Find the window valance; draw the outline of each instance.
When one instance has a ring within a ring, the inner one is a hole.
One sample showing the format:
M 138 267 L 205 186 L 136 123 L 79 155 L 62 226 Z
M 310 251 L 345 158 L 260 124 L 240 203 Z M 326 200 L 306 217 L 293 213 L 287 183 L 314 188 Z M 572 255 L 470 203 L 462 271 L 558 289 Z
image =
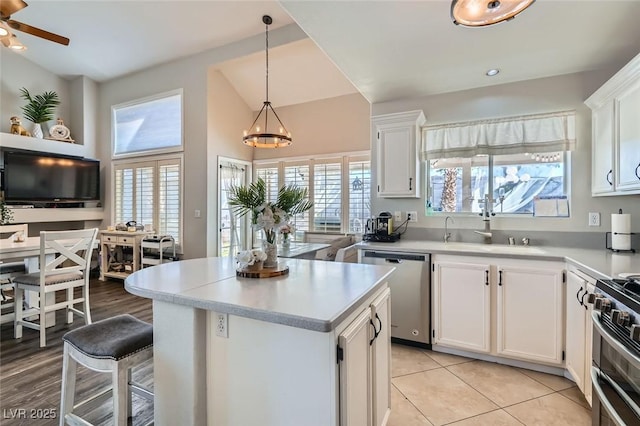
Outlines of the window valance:
M 437 158 L 470 157 L 480 154 L 511 154 L 562 151 L 573 150 L 575 146 L 575 110 L 555 113 L 524 116 L 424 127 L 422 133 L 422 146 L 421 153 L 424 158 Z

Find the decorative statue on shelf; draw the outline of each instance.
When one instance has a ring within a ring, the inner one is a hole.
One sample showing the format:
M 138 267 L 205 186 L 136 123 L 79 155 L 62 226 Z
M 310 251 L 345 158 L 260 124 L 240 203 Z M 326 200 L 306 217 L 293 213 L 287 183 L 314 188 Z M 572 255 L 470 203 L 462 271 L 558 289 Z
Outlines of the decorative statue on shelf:
M 16 116 L 14 116 L 10 118 L 11 124 L 10 133 L 22 136 L 31 136 L 31 133 L 24 128 L 22 127 L 20 118 Z

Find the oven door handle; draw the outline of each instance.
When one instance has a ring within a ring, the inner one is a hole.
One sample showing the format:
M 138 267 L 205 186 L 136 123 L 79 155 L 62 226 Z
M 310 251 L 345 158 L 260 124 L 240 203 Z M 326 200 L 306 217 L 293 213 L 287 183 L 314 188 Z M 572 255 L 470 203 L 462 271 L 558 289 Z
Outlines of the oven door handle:
M 591 314 L 592 316 L 592 321 L 593 325 L 598 332 L 607 342 L 609 344 L 619 353 L 636 369 L 640 369 L 640 357 L 633 353 L 615 338 L 610 335 L 607 331 L 602 325 L 600 321 L 600 316 L 599 312 L 594 310 Z
M 597 367 L 592 366 L 591 371 L 592 385 L 598 399 L 617 426 L 626 426 L 626 422 L 620 417 L 606 396 L 599 382 L 600 379 L 606 381 L 614 390 L 634 412 L 638 415 L 640 415 L 640 409 L 630 397 L 613 381 Z

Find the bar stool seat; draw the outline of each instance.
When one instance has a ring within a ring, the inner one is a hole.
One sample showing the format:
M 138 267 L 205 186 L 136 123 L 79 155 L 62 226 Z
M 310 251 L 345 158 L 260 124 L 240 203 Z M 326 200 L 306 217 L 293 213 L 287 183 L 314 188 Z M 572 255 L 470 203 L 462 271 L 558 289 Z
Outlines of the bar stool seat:
M 63 337 L 64 345 L 61 401 L 60 426 L 67 424 L 90 424 L 73 412 L 80 407 L 96 407 L 112 396 L 114 407 L 113 414 L 114 420 L 113 425 L 127 425 L 127 418 L 131 416 L 131 396 L 133 392 L 149 400 L 153 401 L 153 393 L 131 381 L 131 368 L 153 357 L 153 326 L 130 315 L 124 314 L 83 326 L 68 332 Z M 113 384 L 111 388 L 74 406 L 75 392 L 76 368 L 78 363 L 94 371 L 111 373 Z

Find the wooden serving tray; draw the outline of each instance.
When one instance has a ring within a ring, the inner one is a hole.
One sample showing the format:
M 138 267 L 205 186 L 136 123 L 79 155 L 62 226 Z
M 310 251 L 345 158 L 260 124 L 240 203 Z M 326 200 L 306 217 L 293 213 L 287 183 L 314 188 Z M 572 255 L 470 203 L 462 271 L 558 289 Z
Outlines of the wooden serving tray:
M 260 270 L 256 271 L 244 270 L 236 270 L 236 276 L 246 278 L 270 278 L 285 275 L 289 273 L 289 268 L 287 265 L 278 263 L 277 267 L 271 268 L 264 268 Z

